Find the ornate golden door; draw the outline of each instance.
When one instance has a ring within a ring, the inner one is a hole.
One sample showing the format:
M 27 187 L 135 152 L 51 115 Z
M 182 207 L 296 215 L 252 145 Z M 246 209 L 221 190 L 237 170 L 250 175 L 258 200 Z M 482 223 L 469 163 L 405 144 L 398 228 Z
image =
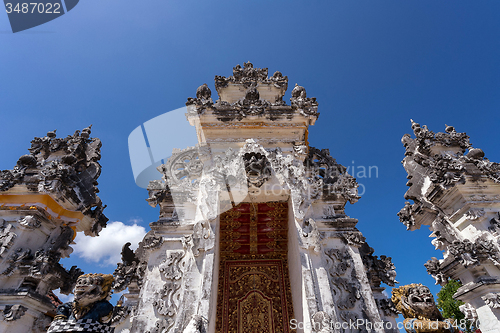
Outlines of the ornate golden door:
M 284 202 L 269 202 L 267 203 L 243 203 L 220 215 L 220 258 L 216 332 L 221 333 L 261 333 L 290 332 L 290 321 L 293 317 L 293 312 L 289 279 L 287 255 L 288 203 Z

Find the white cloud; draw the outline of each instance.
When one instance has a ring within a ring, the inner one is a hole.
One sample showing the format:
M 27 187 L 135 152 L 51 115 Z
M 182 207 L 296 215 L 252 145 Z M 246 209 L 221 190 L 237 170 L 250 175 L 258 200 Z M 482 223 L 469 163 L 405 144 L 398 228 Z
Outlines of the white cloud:
M 80 232 L 75 239 L 76 245 L 72 245 L 75 254 L 88 262 L 94 262 L 103 265 L 115 265 L 121 261 L 121 250 L 126 241 L 131 243 L 131 249 L 135 250 L 138 246 L 138 244 L 143 238 L 146 233 L 145 228 L 134 223 L 133 225 L 127 225 L 121 222 L 117 221 L 108 223 L 106 228 L 99 232 L 99 236 L 95 237 L 86 236 Z
M 72 302 L 74 298 L 74 296 L 73 294 L 65 295 L 60 292 L 60 289 L 56 289 L 58 290 L 53 290 L 54 293 L 59 299 L 62 303 Z

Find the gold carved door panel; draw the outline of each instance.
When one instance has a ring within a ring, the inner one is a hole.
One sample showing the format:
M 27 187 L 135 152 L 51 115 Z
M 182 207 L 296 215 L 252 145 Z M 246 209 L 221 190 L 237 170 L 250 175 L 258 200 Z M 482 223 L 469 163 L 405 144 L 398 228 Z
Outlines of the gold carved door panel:
M 270 202 L 266 203 L 243 203 L 220 215 L 220 258 L 216 332 L 221 333 L 290 333 L 290 321 L 293 316 L 287 257 L 288 206 L 287 202 Z

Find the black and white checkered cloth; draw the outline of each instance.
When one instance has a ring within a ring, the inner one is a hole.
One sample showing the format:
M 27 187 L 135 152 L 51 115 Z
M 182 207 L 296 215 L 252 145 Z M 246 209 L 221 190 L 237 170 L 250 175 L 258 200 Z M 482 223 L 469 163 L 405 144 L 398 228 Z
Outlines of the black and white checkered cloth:
M 100 323 L 91 319 L 87 319 L 83 320 L 57 320 L 52 322 L 47 332 L 48 333 L 54 333 L 77 332 L 84 332 L 107 333 L 114 333 L 114 327 L 107 326 Z

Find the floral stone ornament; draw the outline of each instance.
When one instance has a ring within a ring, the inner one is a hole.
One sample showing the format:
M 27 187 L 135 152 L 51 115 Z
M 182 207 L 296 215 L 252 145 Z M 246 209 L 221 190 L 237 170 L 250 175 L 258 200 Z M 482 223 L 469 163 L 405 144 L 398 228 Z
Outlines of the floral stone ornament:
M 114 332 L 114 328 L 109 326 L 113 311 L 113 307 L 108 300 L 114 278 L 109 274 L 85 274 L 78 278 L 74 293 L 75 297 L 73 302 L 64 303 L 57 308 L 57 313 L 52 323 L 47 332 L 52 333 L 77 332 Z

